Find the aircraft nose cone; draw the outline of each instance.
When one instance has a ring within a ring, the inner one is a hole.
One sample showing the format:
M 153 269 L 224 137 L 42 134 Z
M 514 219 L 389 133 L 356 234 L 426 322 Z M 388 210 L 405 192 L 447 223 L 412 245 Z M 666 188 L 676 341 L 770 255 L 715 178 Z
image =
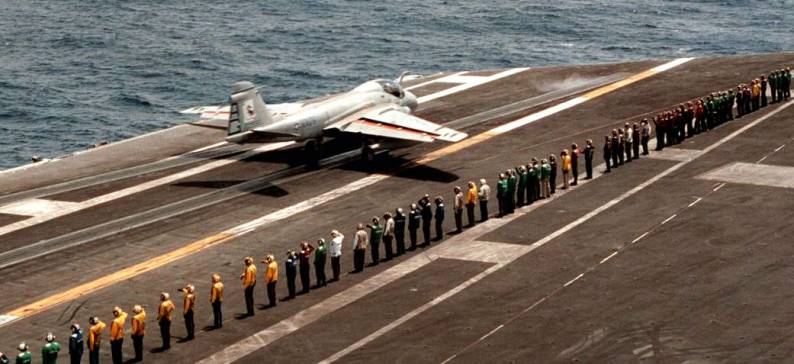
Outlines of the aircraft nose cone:
M 405 92 L 404 98 L 403 101 L 403 105 L 408 107 L 412 110 L 410 111 L 415 111 L 418 106 L 418 101 L 415 95 L 410 92 Z

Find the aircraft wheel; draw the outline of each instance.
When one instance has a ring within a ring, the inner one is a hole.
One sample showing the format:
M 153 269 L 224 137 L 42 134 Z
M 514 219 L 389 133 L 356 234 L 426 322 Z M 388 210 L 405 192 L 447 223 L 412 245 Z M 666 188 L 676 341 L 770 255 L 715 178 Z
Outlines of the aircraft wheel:
M 370 163 L 374 161 L 375 157 L 375 153 L 374 149 L 373 149 L 368 146 L 363 146 L 362 149 L 361 156 L 361 160 L 366 163 Z
M 317 142 L 313 140 L 306 143 L 304 148 L 305 160 L 306 165 L 310 167 L 317 167 L 319 160 L 319 148 Z

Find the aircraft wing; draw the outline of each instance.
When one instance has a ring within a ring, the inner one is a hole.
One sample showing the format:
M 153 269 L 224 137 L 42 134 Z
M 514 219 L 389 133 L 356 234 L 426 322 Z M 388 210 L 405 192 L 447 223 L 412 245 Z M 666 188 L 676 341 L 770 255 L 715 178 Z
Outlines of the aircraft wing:
M 228 120 L 230 107 L 229 105 L 224 105 L 222 106 L 202 106 L 194 107 L 180 111 L 181 114 L 199 114 L 201 119 L 216 120 Z M 266 106 L 272 113 L 274 118 L 279 118 L 294 112 L 302 107 L 304 103 L 284 103 L 280 104 L 270 104 Z
M 467 137 L 467 134 L 434 123 L 409 114 L 391 107 L 368 109 L 329 126 L 325 129 L 336 129 L 342 132 L 351 133 L 357 133 L 387 138 L 424 142 L 431 142 L 435 140 L 441 140 L 451 142 L 457 142 Z

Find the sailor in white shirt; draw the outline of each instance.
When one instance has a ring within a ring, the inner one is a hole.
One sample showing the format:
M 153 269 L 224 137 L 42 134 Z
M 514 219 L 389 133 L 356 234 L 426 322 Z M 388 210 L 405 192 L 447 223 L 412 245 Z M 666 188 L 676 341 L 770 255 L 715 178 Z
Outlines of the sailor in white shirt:
M 336 230 L 332 230 L 331 235 L 330 250 L 332 273 L 333 271 L 333 279 L 330 281 L 338 281 L 340 274 L 340 263 L 342 252 L 342 244 L 345 236 Z

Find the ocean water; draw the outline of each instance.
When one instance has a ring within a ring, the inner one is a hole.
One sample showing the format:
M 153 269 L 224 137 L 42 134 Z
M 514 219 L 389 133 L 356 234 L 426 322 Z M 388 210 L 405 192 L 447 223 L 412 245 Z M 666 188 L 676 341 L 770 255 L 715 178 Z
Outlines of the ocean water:
M 275 103 L 302 99 L 347 89 L 371 78 L 394 77 L 405 69 L 420 73 L 512 67 L 609 62 L 640 59 L 787 51 L 794 51 L 794 3 L 790 1 L 494 1 L 451 0 L 359 1 L 184 1 L 0 0 L 0 170 L 29 162 L 32 155 L 50 158 L 85 149 L 99 141 L 116 141 L 191 120 L 177 113 L 186 107 L 224 103 L 231 83 L 247 79 L 262 87 L 266 102 Z

